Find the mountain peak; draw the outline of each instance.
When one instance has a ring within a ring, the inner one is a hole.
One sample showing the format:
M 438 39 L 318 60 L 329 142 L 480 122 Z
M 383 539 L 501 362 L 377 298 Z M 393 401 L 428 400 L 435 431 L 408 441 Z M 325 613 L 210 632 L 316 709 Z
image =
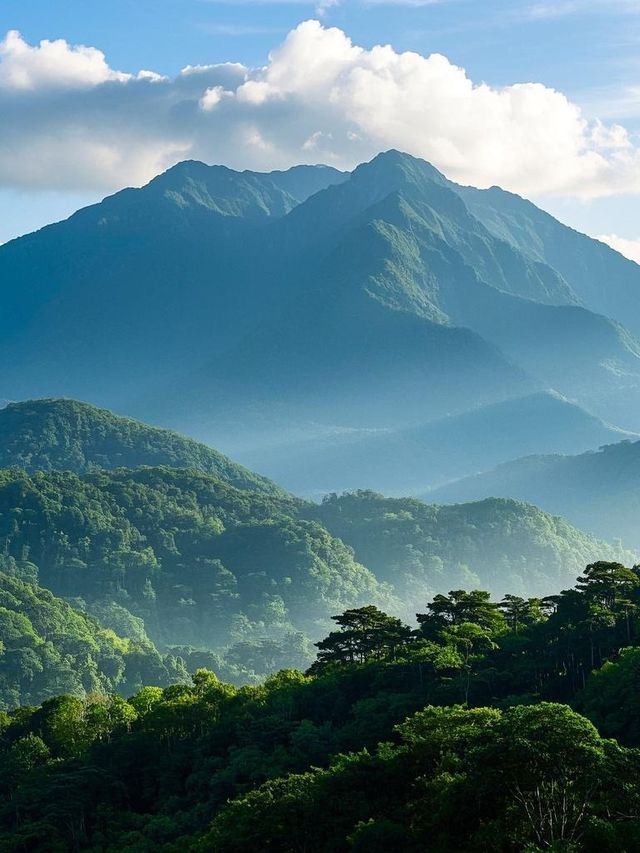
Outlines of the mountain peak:
M 408 182 L 420 185 L 426 180 L 443 185 L 449 185 L 447 178 L 435 167 L 427 161 L 395 149 L 390 149 L 375 156 L 372 160 L 357 167 L 351 175 L 356 179 L 366 176 L 374 176 L 377 180 L 392 179 L 396 181 L 400 178 L 404 182 Z

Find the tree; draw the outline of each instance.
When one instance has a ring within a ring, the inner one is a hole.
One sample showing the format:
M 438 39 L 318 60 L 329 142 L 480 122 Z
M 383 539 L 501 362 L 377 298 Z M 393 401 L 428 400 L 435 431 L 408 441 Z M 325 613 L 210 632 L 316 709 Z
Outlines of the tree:
M 506 630 L 506 622 L 498 604 L 491 601 L 490 593 L 482 590 L 473 590 L 468 592 L 464 590 L 451 590 L 448 595 L 436 595 L 433 600 L 428 606 L 426 614 L 417 614 L 417 620 L 421 627 L 423 634 L 429 638 L 435 637 L 444 629 L 451 626 L 456 626 L 466 623 L 476 624 L 493 636 L 500 634 Z
M 319 650 L 316 671 L 327 664 L 336 663 L 343 664 L 364 663 L 371 660 L 395 659 L 401 648 L 411 641 L 414 632 L 397 618 L 388 615 L 373 605 L 346 610 L 343 614 L 331 617 L 341 629 L 331 633 L 316 645 Z

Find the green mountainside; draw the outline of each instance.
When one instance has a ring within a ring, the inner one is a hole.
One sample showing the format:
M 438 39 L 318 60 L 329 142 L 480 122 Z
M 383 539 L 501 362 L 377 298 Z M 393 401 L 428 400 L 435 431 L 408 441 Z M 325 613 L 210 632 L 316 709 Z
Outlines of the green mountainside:
M 354 429 L 402 431 L 496 404 L 527 397 L 540 404 L 532 419 L 545 419 L 545 393 L 555 392 L 606 423 L 636 434 L 640 421 L 640 345 L 634 336 L 640 321 L 630 300 L 640 284 L 640 268 L 599 243 L 572 231 L 523 200 L 495 189 L 483 191 L 455 186 L 428 163 L 392 150 L 346 174 L 324 167 L 301 167 L 269 174 L 241 172 L 187 160 L 140 188 L 122 191 L 62 222 L 0 247 L 0 356 L 12 368 L 4 373 L 1 397 L 17 399 L 57 395 L 82 398 L 180 429 L 253 463 L 268 446 L 289 447 L 309 474 L 300 489 L 311 495 L 324 487 L 312 473 L 323 465 L 304 435 L 339 436 Z M 583 451 L 578 429 L 574 444 L 558 425 L 544 447 L 514 448 L 515 453 Z M 398 452 L 409 460 L 397 489 L 407 492 L 417 452 L 411 434 Z M 277 481 L 286 481 L 286 461 L 279 467 L 268 468 Z M 472 458 L 454 477 L 477 472 Z M 355 469 L 343 486 L 362 487 Z M 508 449 L 488 466 L 510 459 Z
M 640 334 L 640 315 L 637 298 L 638 265 L 624 257 L 607 245 L 565 226 L 527 200 L 496 187 L 485 190 L 451 185 L 465 202 L 469 210 L 495 236 L 508 242 L 531 259 L 552 266 L 586 307 L 612 318 L 629 327 L 634 334 Z
M 173 656 L 160 656 L 140 627 L 136 638 L 118 636 L 112 629 L 103 627 L 93 618 L 75 610 L 64 601 L 34 583 L 19 579 L 35 573 L 34 565 L 3 556 L 0 563 L 4 570 L 0 572 L 0 708 L 13 708 L 20 705 L 33 705 L 61 693 L 83 696 L 87 693 L 117 692 L 129 695 L 149 683 L 163 686 L 187 678 L 187 672 L 182 661 Z
M 297 519 L 298 503 L 293 500 L 238 490 L 211 476 L 192 471 L 160 467 L 79 475 L 57 472 L 29 474 L 12 469 L 0 471 L 0 531 L 8 555 L 19 559 L 25 552 L 38 569 L 39 582 L 54 593 L 84 604 L 113 601 L 144 620 L 146 631 L 155 642 L 163 645 L 180 644 L 219 648 L 238 640 L 272 635 L 282 637 L 294 629 L 317 633 L 335 610 L 363 599 L 380 597 L 374 575 L 355 562 L 349 549 L 315 522 Z
M 273 494 L 285 494 L 278 486 L 229 459 L 217 451 L 169 430 L 156 428 L 90 405 L 71 400 L 45 399 L 8 404 L 0 410 L 0 467 L 16 466 L 29 471 L 66 470 L 82 473 L 98 469 L 162 465 L 181 468 L 192 468 L 211 474 L 238 488 Z

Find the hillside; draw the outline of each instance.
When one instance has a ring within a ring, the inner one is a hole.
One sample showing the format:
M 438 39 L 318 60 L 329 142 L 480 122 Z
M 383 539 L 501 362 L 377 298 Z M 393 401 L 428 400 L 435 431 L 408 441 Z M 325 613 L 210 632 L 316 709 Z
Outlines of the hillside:
M 9 404 L 0 410 L 0 467 L 16 466 L 29 471 L 66 470 L 82 473 L 98 469 L 162 465 L 184 468 L 192 468 L 211 474 L 238 488 L 273 494 L 284 494 L 275 484 L 239 465 L 215 450 L 169 430 L 152 427 L 142 423 L 78 401 L 59 399 L 44 399 Z
M 266 849 L 282 853 L 302 851 L 416 852 L 436 848 L 442 853 L 485 850 L 635 851 L 640 840 L 640 716 L 635 689 L 640 665 L 640 579 L 637 572 L 617 563 L 598 562 L 587 567 L 575 586 L 552 598 L 526 599 L 511 595 L 495 602 L 486 592 L 458 590 L 418 605 L 417 621 L 406 624 L 371 605 L 335 615 L 332 631 L 318 643 L 317 660 L 305 674 L 285 669 L 258 686 L 237 689 L 201 668 L 188 684 L 143 688 L 129 698 L 60 696 L 34 707 L 0 715 L 0 847 L 45 853 L 52 849 L 238 853 Z
M 515 498 L 532 502 L 551 512 L 561 514 L 575 524 L 609 540 L 620 539 L 627 547 L 636 548 L 640 545 L 638 522 L 640 507 L 640 441 L 624 441 L 600 448 L 597 452 L 589 452 L 574 456 L 551 455 L 527 457 L 503 464 L 490 471 L 449 484 L 428 494 L 430 499 L 446 502 L 476 500 L 491 495 Z
M 304 515 L 318 520 L 331 532 L 353 548 L 356 558 L 372 569 L 378 579 L 392 584 L 404 602 L 414 602 L 454 587 L 480 587 L 499 597 L 509 591 L 517 595 L 541 595 L 571 584 L 584 564 L 599 558 L 633 561 L 636 554 L 619 550 L 575 529 L 562 518 L 554 517 L 532 505 L 512 500 L 489 498 L 482 501 L 453 506 L 440 506 L 409 498 L 388 498 L 372 492 L 359 492 L 328 496 L 319 506 L 304 510 Z
M 527 504 L 497 500 L 453 508 L 427 505 L 413 499 L 388 499 L 370 492 L 333 496 L 319 506 L 280 496 L 239 490 L 208 474 L 166 467 L 88 473 L 0 471 L 0 533 L 7 558 L 31 561 L 38 584 L 91 614 L 123 636 L 134 637 L 138 625 L 161 650 L 173 650 L 189 663 L 197 650 L 225 655 L 224 667 L 239 666 L 238 677 L 267 672 L 288 662 L 309 660 L 304 638 L 318 639 L 338 610 L 371 601 L 405 614 L 415 601 L 460 585 L 485 586 L 499 595 L 509 588 L 527 595 L 560 589 L 572 581 L 583 562 L 602 557 L 634 559 L 634 555 L 612 548 Z
M 298 519 L 298 502 L 274 495 L 240 491 L 210 475 L 162 467 L 98 472 L 81 476 L 66 472 L 26 474 L 15 469 L 0 471 L 0 531 L 8 555 L 20 559 L 25 552 L 38 569 L 39 583 L 57 595 L 92 605 L 114 601 L 144 622 L 147 633 L 157 645 L 189 645 L 218 650 L 241 640 L 280 639 L 295 630 L 316 635 L 336 609 L 362 600 L 386 598 L 369 570 L 355 562 L 349 549 L 317 523 Z
M 149 683 L 164 686 L 187 678 L 184 663 L 171 656 L 161 656 L 142 631 L 136 639 L 119 636 L 112 630 L 99 624 L 95 619 L 73 609 L 65 602 L 37 584 L 19 577 L 33 575 L 34 566 L 3 557 L 0 565 L 12 574 L 0 570 L 0 710 L 36 704 L 61 693 L 83 696 L 89 693 L 105 694 L 112 692 L 129 695 Z

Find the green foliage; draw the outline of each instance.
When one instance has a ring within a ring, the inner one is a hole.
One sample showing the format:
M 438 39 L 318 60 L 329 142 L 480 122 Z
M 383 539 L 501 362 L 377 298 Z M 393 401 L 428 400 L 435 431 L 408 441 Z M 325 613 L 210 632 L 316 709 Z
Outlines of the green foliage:
M 286 669 L 257 685 L 231 688 L 206 669 L 197 669 L 190 684 L 143 688 L 128 700 L 115 696 L 62 696 L 0 715 L 0 849 L 120 851 L 234 851 L 388 851 L 459 853 L 534 851 L 635 851 L 640 834 L 640 752 L 602 738 L 594 722 L 633 740 L 640 726 L 631 688 L 637 679 L 636 647 L 620 651 L 640 638 L 640 582 L 637 572 L 612 562 L 588 565 L 576 588 L 542 601 L 509 597 L 495 604 L 485 592 L 455 590 L 430 602 L 415 631 L 373 606 L 349 609 L 334 618 L 337 630 L 320 644 L 321 656 L 308 675 Z M 580 676 L 595 653 L 608 661 L 582 690 Z M 560 700 L 573 702 L 594 719 L 583 717 Z M 622 698 L 621 715 L 612 713 Z
M 234 853 L 251 849 L 268 849 L 286 853 L 302 849 L 383 851 L 391 844 L 404 851 L 435 849 L 439 851 L 575 849 L 589 831 L 589 822 L 597 818 L 606 825 L 611 802 L 629 805 L 638 821 L 638 791 L 630 795 L 627 786 L 640 767 L 640 757 L 603 741 L 592 725 L 565 706 L 544 703 L 534 707 L 512 709 L 503 713 L 490 709 L 464 710 L 428 707 L 397 728 L 402 740 L 399 746 L 382 745 L 373 756 L 366 752 L 338 760 L 331 767 L 270 782 L 229 804 L 214 821 L 211 830 L 194 849 Z
M 320 508 L 288 497 L 239 490 L 206 473 L 164 467 L 87 473 L 0 471 L 0 565 L 6 573 L 43 586 L 136 647 L 153 644 L 184 659 L 188 667 L 207 666 L 236 683 L 254 683 L 257 677 L 287 666 L 307 667 L 313 658 L 307 638 L 321 637 L 334 613 L 372 601 L 412 618 L 415 601 L 423 601 L 454 577 L 497 587 L 559 588 L 566 572 L 560 560 L 573 547 L 587 555 L 596 545 L 573 529 L 531 507 L 505 501 L 453 508 L 429 506 L 414 500 L 390 500 L 367 492 L 329 498 Z M 151 683 L 167 683 L 159 675 Z M 30 701 L 49 695 L 34 693 Z M 374 568 L 375 577 L 361 562 Z
M 180 646 L 180 655 L 231 648 L 229 665 L 209 659 L 201 665 L 212 666 L 238 683 L 294 663 L 306 668 L 312 657 L 305 636 L 319 636 L 328 625 L 331 613 L 366 600 L 386 601 L 389 595 L 368 570 L 356 562 L 351 551 L 317 522 L 297 518 L 300 502 L 288 497 L 241 491 L 207 474 L 165 467 L 95 472 L 81 476 L 68 472 L 28 473 L 14 469 L 0 471 L 0 567 L 15 576 L 34 579 L 119 636 L 131 646 L 129 689 L 144 683 L 167 684 L 167 676 L 133 677 L 135 656 L 151 646 L 149 637 L 161 648 Z M 78 675 L 72 682 L 60 682 L 53 692 L 74 691 L 78 679 L 85 678 L 87 690 L 97 689 L 101 681 Z M 52 693 L 35 690 L 12 698 L 3 695 L 2 702 L 37 701 Z M 108 687 L 114 689 L 123 679 L 116 661 Z M 12 620 L 23 618 L 25 610 L 18 610 Z
M 333 534 L 353 547 L 357 559 L 374 571 L 378 579 L 392 583 L 401 597 L 410 600 L 424 599 L 455 586 L 465 587 L 480 586 L 498 596 L 508 593 L 528 596 L 544 595 L 569 585 L 586 564 L 598 558 L 633 560 L 634 556 L 597 541 L 572 527 L 562 519 L 553 517 L 533 506 L 510 500 L 490 499 L 475 503 L 440 507 L 410 498 L 388 498 L 370 491 L 357 491 L 340 495 L 329 495 L 320 506 L 302 510 L 306 516 L 316 518 Z M 409 610 L 403 615 L 410 619 L 414 614 Z
M 9 404 L 0 411 L 0 468 L 16 466 L 31 472 L 54 470 L 68 470 L 81 474 L 98 469 L 163 465 L 181 468 L 192 468 L 212 475 L 239 488 L 283 496 L 284 492 L 272 482 L 252 472 L 213 449 L 169 430 L 149 426 L 133 419 L 119 416 L 89 404 L 65 399 L 43 399 Z
M 183 662 L 172 656 L 161 656 L 146 636 L 135 639 L 124 638 L 74 609 L 47 590 L 0 572 L 0 709 L 37 703 L 61 693 L 83 696 L 89 693 L 105 694 L 111 692 L 131 693 L 144 683 L 166 684 L 185 679 L 187 675 Z

